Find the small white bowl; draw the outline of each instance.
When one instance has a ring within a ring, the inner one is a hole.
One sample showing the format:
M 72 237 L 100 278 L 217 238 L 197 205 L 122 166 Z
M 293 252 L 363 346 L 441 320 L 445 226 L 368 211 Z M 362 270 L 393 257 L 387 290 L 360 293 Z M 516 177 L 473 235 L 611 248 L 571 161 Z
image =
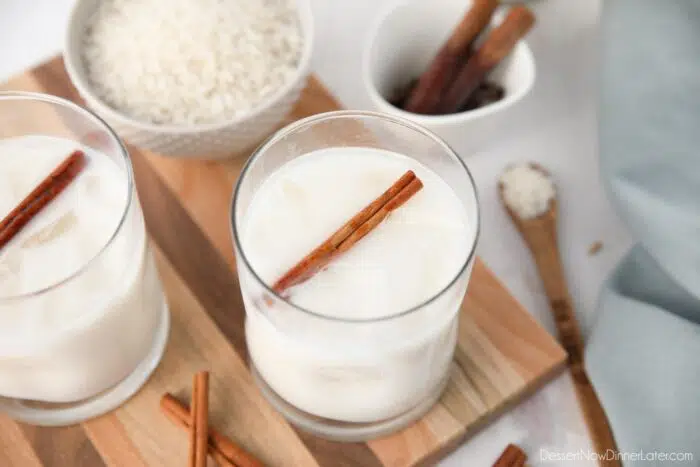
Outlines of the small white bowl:
M 221 123 L 187 125 L 157 124 L 139 121 L 112 108 L 99 98 L 88 83 L 81 53 L 81 43 L 91 15 L 101 0 L 77 0 L 70 15 L 64 47 L 64 59 L 67 72 L 73 84 L 88 106 L 112 126 L 118 134 L 135 146 L 169 156 L 214 159 L 226 158 L 237 155 L 257 144 L 275 130 L 291 110 L 305 86 L 309 75 L 314 36 L 314 24 L 309 0 L 296 0 L 299 19 L 303 37 L 303 48 L 296 73 L 291 80 L 245 115 Z
M 422 115 L 404 111 L 395 107 L 387 101 L 397 90 L 422 73 L 470 6 L 470 2 L 463 0 L 403 0 L 389 8 L 381 17 L 370 34 L 363 56 L 363 82 L 376 110 L 404 117 L 423 126 L 439 135 L 463 157 L 479 150 L 495 139 L 507 129 L 509 110 L 529 92 L 535 81 L 535 65 L 532 53 L 524 40 L 518 43 L 511 54 L 492 71 L 489 77 L 505 87 L 505 96 L 500 101 L 478 109 L 447 115 Z M 503 17 L 503 11 L 497 11 L 491 25 L 500 23 Z

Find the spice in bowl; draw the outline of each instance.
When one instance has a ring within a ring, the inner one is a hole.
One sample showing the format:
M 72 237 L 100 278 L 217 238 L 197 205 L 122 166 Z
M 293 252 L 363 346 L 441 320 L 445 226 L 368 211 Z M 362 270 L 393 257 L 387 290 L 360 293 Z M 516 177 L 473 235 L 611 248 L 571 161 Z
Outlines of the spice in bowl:
M 489 31 L 485 31 L 498 4 L 497 0 L 476 0 L 420 77 L 410 81 L 408 85 L 398 91 L 391 101 L 393 105 L 409 112 L 431 115 L 443 115 L 472 110 L 496 102 L 505 96 L 505 89 L 499 84 L 488 78 L 489 74 L 501 61 L 507 57 L 520 39 L 525 36 L 534 24 L 535 18 L 531 11 L 523 5 L 517 5 L 510 8 L 502 23 Z
M 301 58 L 303 42 L 301 28 L 293 0 L 102 0 L 91 17 L 82 42 L 82 59 L 88 80 L 97 95 L 110 107 L 134 119 L 148 123 L 181 125 L 219 123 L 247 114 L 293 79 Z

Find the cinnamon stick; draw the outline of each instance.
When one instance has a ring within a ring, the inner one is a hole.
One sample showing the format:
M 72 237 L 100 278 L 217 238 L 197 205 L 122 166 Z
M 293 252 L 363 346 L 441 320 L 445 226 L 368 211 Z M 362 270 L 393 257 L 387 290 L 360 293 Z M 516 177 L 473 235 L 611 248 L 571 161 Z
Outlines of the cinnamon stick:
M 223 456 L 224 455 L 217 451 L 212 451 L 211 453 L 212 457 L 215 461 L 219 467 L 239 467 L 227 458 Z
M 356 243 L 375 228 L 393 211 L 402 205 L 422 188 L 422 183 L 419 178 L 414 178 L 411 182 L 394 197 L 390 200 L 369 219 L 357 229 L 347 238 L 339 244 L 333 253 L 332 257 L 345 252 L 351 248 Z
M 209 424 L 208 421 L 209 405 L 208 401 L 209 385 L 209 373 L 205 371 L 201 371 L 196 374 L 194 378 L 193 405 L 194 409 L 192 415 L 193 424 L 192 429 L 194 436 L 194 462 L 193 467 L 206 467 L 207 461 Z
M 409 170 L 388 189 L 347 222 L 320 245 L 303 258 L 274 283 L 272 288 L 279 295 L 289 288 L 308 279 L 325 266 L 336 256 L 346 251 L 371 231 L 394 210 L 403 204 L 422 188 L 422 182 L 416 176 L 414 172 Z
M 438 52 L 425 72 L 421 75 L 417 84 L 410 93 L 404 105 L 405 110 L 416 113 L 429 114 L 436 111 L 443 95 L 452 81 L 460 65 L 469 54 L 473 43 L 477 37 L 488 24 L 498 4 L 498 0 L 475 0 L 471 7 L 465 14 L 448 39 Z
M 0 223 L 0 250 L 9 243 L 39 212 L 62 192 L 77 176 L 87 163 L 84 152 L 77 150 L 72 153 L 58 166 L 7 215 Z
M 445 114 L 457 112 L 466 102 L 488 73 L 502 61 L 512 50 L 517 43 L 531 28 L 534 24 L 535 20 L 534 16 L 528 8 L 522 5 L 516 5 L 511 9 L 502 23 L 490 32 L 483 43 L 469 59 L 459 72 L 450 86 L 443 96 L 438 107 L 438 113 Z
M 208 433 L 209 437 L 208 442 L 208 448 L 215 460 L 221 465 L 228 467 L 225 462 L 237 467 L 263 467 L 263 464 L 228 438 L 211 427 Z M 180 403 L 173 395 L 166 393 L 161 399 L 160 408 L 168 418 L 177 425 L 187 430 L 191 429 L 192 421 L 188 407 Z
M 493 467 L 523 467 L 527 459 L 527 455 L 522 449 L 517 446 L 513 444 L 509 444 L 505 449 L 501 455 L 493 465 Z
M 189 437 L 189 446 L 188 467 L 195 467 L 197 460 L 197 437 L 196 424 L 192 423 L 190 428 Z M 199 398 L 198 396 L 199 388 L 195 377 L 194 379 L 191 399 L 192 401 L 190 412 L 190 420 L 195 421 L 199 410 L 198 403 Z

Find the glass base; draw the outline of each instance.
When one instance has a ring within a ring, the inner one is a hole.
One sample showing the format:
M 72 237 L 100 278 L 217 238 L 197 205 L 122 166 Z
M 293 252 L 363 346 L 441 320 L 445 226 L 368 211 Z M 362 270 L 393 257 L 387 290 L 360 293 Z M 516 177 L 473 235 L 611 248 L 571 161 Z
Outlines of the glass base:
M 333 441 L 348 442 L 358 442 L 365 441 L 393 433 L 404 428 L 419 419 L 429 411 L 440 398 L 446 387 L 449 379 L 449 372 L 442 381 L 433 388 L 417 406 L 402 414 L 393 418 L 369 423 L 354 423 L 337 421 L 317 416 L 303 411 L 290 404 L 275 392 L 264 380 L 250 360 L 249 365 L 253 378 L 266 400 L 290 422 L 305 431 L 316 436 Z
M 116 385 L 87 400 L 71 403 L 56 404 L 0 397 L 0 412 L 5 414 L 14 419 L 28 424 L 40 426 L 63 426 L 75 424 L 106 413 L 120 406 L 134 395 L 147 381 L 160 362 L 164 353 L 168 338 L 170 326 L 170 313 L 166 303 L 162 311 L 159 326 L 153 341 L 153 345 L 144 359 L 130 375 Z

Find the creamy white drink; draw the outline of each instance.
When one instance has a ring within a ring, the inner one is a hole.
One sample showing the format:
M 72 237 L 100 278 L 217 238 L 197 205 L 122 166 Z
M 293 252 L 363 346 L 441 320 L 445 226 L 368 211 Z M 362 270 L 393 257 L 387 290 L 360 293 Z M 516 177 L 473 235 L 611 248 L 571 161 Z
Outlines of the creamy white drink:
M 256 286 L 245 270 L 239 267 L 247 314 L 246 333 L 251 362 L 268 387 L 288 404 L 312 415 L 345 422 L 367 423 L 390 419 L 405 413 L 442 388 L 447 376 L 457 337 L 457 316 L 469 275 L 461 273 L 475 244 L 475 221 L 468 218 L 462 201 L 444 180 L 414 159 L 381 149 L 332 147 L 311 152 L 287 162 L 266 178 L 254 193 L 240 223 L 240 245 L 252 273 L 269 285 L 398 179 L 406 170 L 413 170 L 425 187 L 385 219 L 376 229 L 310 279 L 288 290 L 287 302 L 261 299 L 270 292 Z
M 140 210 L 125 169 L 108 157 L 67 139 L 43 136 L 26 136 L 0 140 L 0 219 L 10 212 L 30 191 L 74 150 L 82 149 L 87 157 L 87 165 L 67 189 L 49 204 L 8 244 L 0 250 L 0 396 L 27 401 L 73 403 L 102 394 L 138 371 L 144 372 L 136 377 L 140 384 L 157 363 L 167 334 L 167 311 L 160 284 L 148 246 Z M 42 420 L 37 418 L 36 423 L 59 424 L 61 419 Z M 79 418 L 97 414 L 88 412 L 80 413 Z M 148 357 L 153 359 L 143 368 L 143 363 Z M 110 408 L 108 403 L 94 409 Z

